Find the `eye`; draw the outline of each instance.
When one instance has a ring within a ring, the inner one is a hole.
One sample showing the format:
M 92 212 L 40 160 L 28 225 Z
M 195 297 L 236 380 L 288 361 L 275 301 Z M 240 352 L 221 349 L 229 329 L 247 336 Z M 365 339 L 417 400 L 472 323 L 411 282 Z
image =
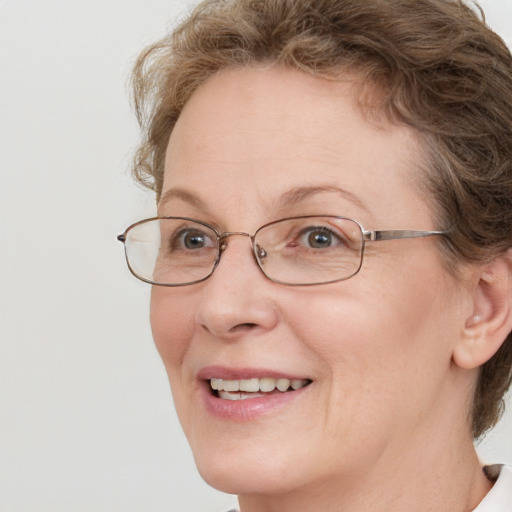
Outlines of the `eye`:
M 334 245 L 338 245 L 343 243 L 343 240 L 335 233 L 331 230 L 325 227 L 316 227 L 312 226 L 302 230 L 298 238 L 299 244 L 314 249 L 323 249 L 328 248 Z
M 185 228 L 174 233 L 170 241 L 170 246 L 171 250 L 195 250 L 214 247 L 216 246 L 216 242 L 212 237 L 203 231 L 193 228 Z

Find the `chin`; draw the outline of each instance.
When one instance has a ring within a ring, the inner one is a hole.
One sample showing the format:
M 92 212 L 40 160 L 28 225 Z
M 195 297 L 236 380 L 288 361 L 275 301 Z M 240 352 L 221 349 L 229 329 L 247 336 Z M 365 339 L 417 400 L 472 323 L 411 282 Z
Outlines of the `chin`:
M 270 468 L 266 471 L 262 472 L 239 464 L 237 469 L 233 469 L 217 464 L 214 466 L 202 467 L 198 465 L 198 469 L 201 476 L 207 484 L 216 489 L 227 494 L 242 495 L 258 494 L 273 495 L 285 492 L 290 488 L 297 487 L 279 477 L 282 472 Z
M 262 493 L 266 494 L 271 490 L 262 480 L 260 475 L 255 474 L 255 472 L 244 468 L 235 471 L 231 471 L 221 467 L 214 467 L 202 468 L 198 466 L 199 473 L 205 482 L 212 487 L 222 492 L 235 495 L 248 494 L 258 494 Z
M 207 454 L 203 449 L 199 455 L 194 454 L 196 464 L 201 477 L 212 487 L 228 494 L 266 494 L 270 495 L 285 492 L 305 482 L 299 482 L 304 476 L 299 473 L 303 463 L 288 463 L 284 460 L 275 458 L 279 450 L 273 449 L 269 451 L 267 446 L 256 450 L 245 450 L 237 446 L 238 442 L 233 444 L 229 450 L 208 450 Z M 250 443 L 248 438 L 245 443 Z M 253 448 L 257 448 L 253 442 Z

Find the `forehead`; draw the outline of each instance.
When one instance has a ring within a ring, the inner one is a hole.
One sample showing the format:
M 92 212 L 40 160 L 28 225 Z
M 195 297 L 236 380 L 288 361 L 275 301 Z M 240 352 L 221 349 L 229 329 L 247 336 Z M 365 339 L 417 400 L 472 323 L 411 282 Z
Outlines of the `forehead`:
M 338 187 L 363 203 L 383 203 L 377 208 L 395 205 L 395 210 L 416 204 L 418 199 L 414 185 L 418 171 L 416 162 L 419 157 L 419 145 L 414 131 L 384 121 L 370 122 L 362 113 L 355 99 L 355 81 L 350 78 L 336 81 L 317 78 L 297 71 L 275 67 L 223 70 L 197 89 L 185 107 L 170 137 L 166 158 L 163 195 L 176 188 L 187 190 L 212 202 L 249 207 L 252 200 L 268 210 L 279 196 L 289 193 L 290 189 Z M 400 206 L 392 196 L 403 196 Z

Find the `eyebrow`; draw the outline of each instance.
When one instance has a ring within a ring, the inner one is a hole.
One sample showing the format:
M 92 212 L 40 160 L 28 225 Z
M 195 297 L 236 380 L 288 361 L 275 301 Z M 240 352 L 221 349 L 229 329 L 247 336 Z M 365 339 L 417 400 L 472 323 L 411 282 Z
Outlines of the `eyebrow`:
M 162 195 L 159 202 L 158 207 L 162 206 L 169 202 L 172 199 L 179 199 L 199 209 L 207 210 L 206 204 L 196 195 L 182 188 L 174 188 L 167 191 Z
M 339 195 L 365 211 L 369 212 L 368 208 L 361 199 L 349 191 L 332 185 L 325 185 L 321 186 L 307 186 L 295 187 L 287 191 L 274 202 L 278 209 L 284 210 L 292 207 L 316 195 L 324 193 L 334 193 Z M 208 208 L 205 202 L 197 195 L 182 188 L 174 188 L 168 190 L 162 195 L 158 206 L 161 207 L 173 199 L 178 199 L 189 204 L 194 207 L 207 212 Z
M 305 186 L 293 188 L 283 194 L 278 200 L 279 206 L 284 209 L 292 207 L 315 195 L 323 193 L 335 193 L 354 204 L 365 211 L 369 212 L 368 208 L 362 200 L 357 196 L 349 191 L 333 185 L 324 185 L 322 186 Z

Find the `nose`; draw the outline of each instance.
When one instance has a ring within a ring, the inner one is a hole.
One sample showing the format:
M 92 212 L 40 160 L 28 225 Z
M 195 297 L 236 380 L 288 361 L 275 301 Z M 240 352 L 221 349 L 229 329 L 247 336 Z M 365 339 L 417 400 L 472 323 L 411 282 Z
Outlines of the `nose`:
M 196 311 L 196 322 L 200 327 L 219 339 L 232 340 L 248 334 L 254 335 L 269 331 L 276 326 L 278 319 L 278 312 L 275 300 L 275 290 L 276 284 L 267 279 L 259 269 L 252 253 L 252 248 L 246 233 L 225 233 L 221 238 L 221 257 L 218 265 L 213 274 L 205 282 L 200 285 L 201 300 Z

